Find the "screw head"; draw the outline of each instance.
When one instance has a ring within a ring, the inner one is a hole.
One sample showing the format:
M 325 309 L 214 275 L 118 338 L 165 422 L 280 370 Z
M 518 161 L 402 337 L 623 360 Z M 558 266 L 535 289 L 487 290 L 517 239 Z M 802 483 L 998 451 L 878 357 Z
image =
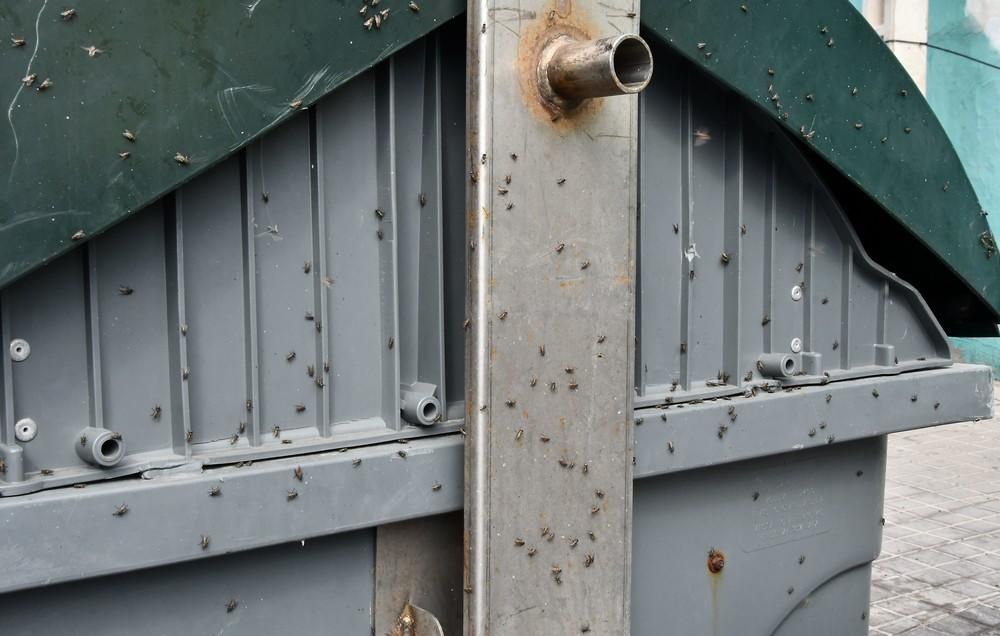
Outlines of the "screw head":
M 18 338 L 13 340 L 10 342 L 9 349 L 11 359 L 16 362 L 20 362 L 25 360 L 30 356 L 31 348 L 29 343 L 23 339 Z
M 802 339 L 796 337 L 791 340 L 790 344 L 790 348 L 793 353 L 800 353 L 802 350 Z
M 802 299 L 803 293 L 801 286 L 796 285 L 791 288 L 791 296 L 794 301 L 798 301 Z

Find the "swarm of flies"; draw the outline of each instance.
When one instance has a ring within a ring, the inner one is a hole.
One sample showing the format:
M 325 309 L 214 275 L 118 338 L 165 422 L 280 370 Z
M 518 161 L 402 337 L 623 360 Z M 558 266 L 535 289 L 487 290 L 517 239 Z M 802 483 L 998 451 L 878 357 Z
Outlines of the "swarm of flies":
M 378 9 L 379 0 L 363 0 L 363 4 L 359 10 L 359 13 L 363 20 L 362 25 L 367 31 L 375 30 L 379 30 L 384 22 L 388 19 L 390 12 L 390 8 Z

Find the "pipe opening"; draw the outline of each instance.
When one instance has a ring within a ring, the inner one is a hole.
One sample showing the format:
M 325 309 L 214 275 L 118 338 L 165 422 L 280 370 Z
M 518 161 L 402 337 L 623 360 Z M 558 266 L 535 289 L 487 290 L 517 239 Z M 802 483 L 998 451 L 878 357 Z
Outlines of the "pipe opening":
M 651 78 L 653 65 L 650 49 L 642 39 L 632 36 L 627 36 L 618 41 L 612 54 L 612 68 L 618 82 L 623 88 L 625 92 L 632 93 L 640 91 L 647 85 Z
M 793 374 L 795 367 L 795 360 L 789 357 L 784 359 L 783 363 L 784 369 L 786 374 Z
M 117 440 L 110 438 L 101 443 L 100 452 L 105 460 L 112 460 L 119 454 L 121 447 Z
M 436 402 L 431 400 L 428 400 L 423 403 L 421 413 L 423 420 L 427 422 L 434 422 L 438 416 L 438 408 Z

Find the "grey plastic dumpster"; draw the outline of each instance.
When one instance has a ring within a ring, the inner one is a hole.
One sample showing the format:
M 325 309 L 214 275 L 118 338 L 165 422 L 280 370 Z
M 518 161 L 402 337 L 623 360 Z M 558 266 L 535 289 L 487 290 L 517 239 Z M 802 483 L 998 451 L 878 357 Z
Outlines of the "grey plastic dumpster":
M 72 10 L 42 1 L 0 12 L 0 24 L 15 35 L 0 63 L 26 79 L 2 90 L 11 103 L 0 224 L 0 331 L 5 350 L 0 370 L 0 614 L 7 634 L 397 634 L 439 621 L 445 634 L 462 633 L 463 605 L 473 593 L 463 568 L 463 481 L 466 406 L 468 236 L 466 110 L 466 35 L 461 3 L 392 6 L 391 18 L 365 24 L 381 8 L 260 2 L 130 9 L 113 2 Z M 728 83 L 699 48 L 680 54 L 653 10 L 645 27 L 657 70 L 639 100 L 634 299 L 633 410 L 624 414 L 634 446 L 631 534 L 570 533 L 541 518 L 517 562 L 551 585 L 536 599 L 508 598 L 490 633 L 505 634 L 503 619 L 541 626 L 603 591 L 576 585 L 574 577 L 617 541 L 632 545 L 622 624 L 584 615 L 564 624 L 565 633 L 702 634 L 865 634 L 871 562 L 879 552 L 887 433 L 991 415 L 990 369 L 953 363 L 946 335 L 917 288 L 944 304 L 948 293 L 930 279 L 903 280 L 868 257 L 872 220 L 897 209 L 850 173 L 853 163 L 807 143 L 784 119 Z M 923 268 L 951 281 L 964 309 L 946 317 L 952 326 L 996 311 L 956 242 L 953 262 L 918 241 Z M 508 189 L 515 203 L 531 139 L 516 158 L 505 152 L 487 182 Z M 576 390 L 556 366 L 509 392 Z M 833 2 L 815 10 L 854 30 L 862 19 Z M 544 431 L 529 430 L 539 458 L 561 460 Z M 516 504 L 533 513 L 549 506 L 541 483 Z M 511 208 L 500 212 L 555 219 L 556 210 Z M 552 575 L 556 553 L 577 559 L 562 575 Z M 497 17 L 481 33 L 514 28 L 517 20 Z M 331 50 L 325 29 L 349 41 Z M 85 95 L 102 107 L 76 106 L 74 95 Z M 505 160 L 516 180 L 504 187 Z M 952 195 L 966 183 L 952 176 Z

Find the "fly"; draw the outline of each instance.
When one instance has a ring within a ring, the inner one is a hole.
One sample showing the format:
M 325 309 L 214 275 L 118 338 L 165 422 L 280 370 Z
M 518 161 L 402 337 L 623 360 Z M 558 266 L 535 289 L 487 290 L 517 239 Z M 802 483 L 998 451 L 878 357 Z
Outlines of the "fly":
M 556 181 L 557 185 L 562 185 L 566 182 L 566 178 L 560 178 Z
M 129 506 L 125 503 L 121 503 L 123 504 L 118 505 L 115 510 L 112 514 L 118 517 L 124 516 L 129 510 Z
M 64 21 L 68 21 L 73 19 L 76 15 L 76 11 L 75 8 L 68 8 L 61 12 L 60 11 L 60 15 Z
M 273 438 L 277 438 L 280 437 L 281 430 L 280 426 L 276 425 L 272 428 L 272 434 Z
M 516 406 L 516 400 L 510 399 L 505 400 L 505 405 L 509 408 L 515 408 Z
M 427 196 L 425 193 L 421 192 L 418 196 L 418 202 L 420 206 L 421 207 L 425 207 L 428 201 Z
M 19 48 L 25 46 L 25 38 L 11 37 L 10 39 L 12 48 Z
M 293 474 L 296 479 L 301 482 L 303 481 L 304 473 L 301 467 L 302 466 L 298 466 L 294 469 Z
M 21 83 L 26 87 L 30 87 L 34 83 L 37 78 L 37 74 L 33 73 L 27 75 L 21 79 Z
M 586 260 L 581 263 L 580 268 L 581 270 L 585 270 L 589 268 L 590 264 L 590 260 Z
M 127 151 L 123 151 L 118 153 L 118 155 L 122 160 L 127 159 L 130 155 L 131 153 Z
M 200 540 L 200 545 L 203 550 L 207 549 L 210 543 L 210 537 L 207 535 L 201 535 Z
M 152 419 L 156 421 L 160 419 L 162 411 L 161 407 L 157 403 L 152 409 L 150 414 Z
M 585 567 L 589 568 L 594 562 L 594 555 L 590 553 L 589 553 L 585 555 L 584 563 Z
M 45 90 L 51 87 L 53 83 L 50 78 L 45 78 L 39 85 L 36 90 L 40 92 Z
M 601 335 L 597 337 L 597 342 L 598 344 L 602 344 L 605 342 L 606 338 L 604 335 Z
M 288 104 L 289 108 L 293 110 L 296 110 L 300 108 L 302 104 L 302 100 L 296 99 L 298 100 L 294 100 Z
M 105 52 L 95 46 L 91 45 L 89 46 L 84 46 L 80 48 L 85 51 L 86 51 L 89 57 L 93 58 L 100 54 Z
M 544 443 L 548 443 L 550 441 L 550 437 L 544 434 L 540 435 L 540 441 Z
M 315 318 L 313 313 L 306 311 L 304 315 L 304 319 L 307 321 L 313 321 Z
M 502 321 L 506 319 L 508 315 L 508 314 L 507 310 L 503 311 L 498 315 L 498 319 Z
M 440 491 L 443 487 L 441 483 L 436 482 L 432 485 L 431 489 L 435 492 Z
M 238 443 L 240 437 L 239 433 L 235 433 L 230 439 L 230 445 L 234 445 Z
M 136 141 L 136 135 L 127 129 L 121 133 L 124 138 L 130 142 L 135 143 Z
M 297 490 L 293 489 L 288 489 L 286 493 L 286 499 L 290 501 L 297 498 L 298 494 Z
M 185 433 L 185 439 L 188 443 L 192 442 L 193 438 L 193 431 L 190 430 Z
M 392 350 L 394 346 L 394 337 L 390 336 L 388 339 L 387 344 L 388 349 Z
M 308 274 L 311 272 L 312 266 L 311 262 L 309 261 L 305 261 L 303 265 L 303 270 L 304 274 Z
M 190 157 L 179 152 L 178 152 L 173 157 L 174 161 L 180 165 L 188 165 L 190 162 Z
M 518 429 L 518 430 L 515 435 L 515 441 L 518 441 L 522 439 L 524 433 L 524 429 L 522 428 L 523 429 Z
M 307 365 L 307 373 L 308 377 L 313 378 L 315 375 L 315 369 L 314 365 Z
M 564 243 L 561 242 L 557 244 L 555 249 L 556 253 L 562 253 L 565 247 Z

